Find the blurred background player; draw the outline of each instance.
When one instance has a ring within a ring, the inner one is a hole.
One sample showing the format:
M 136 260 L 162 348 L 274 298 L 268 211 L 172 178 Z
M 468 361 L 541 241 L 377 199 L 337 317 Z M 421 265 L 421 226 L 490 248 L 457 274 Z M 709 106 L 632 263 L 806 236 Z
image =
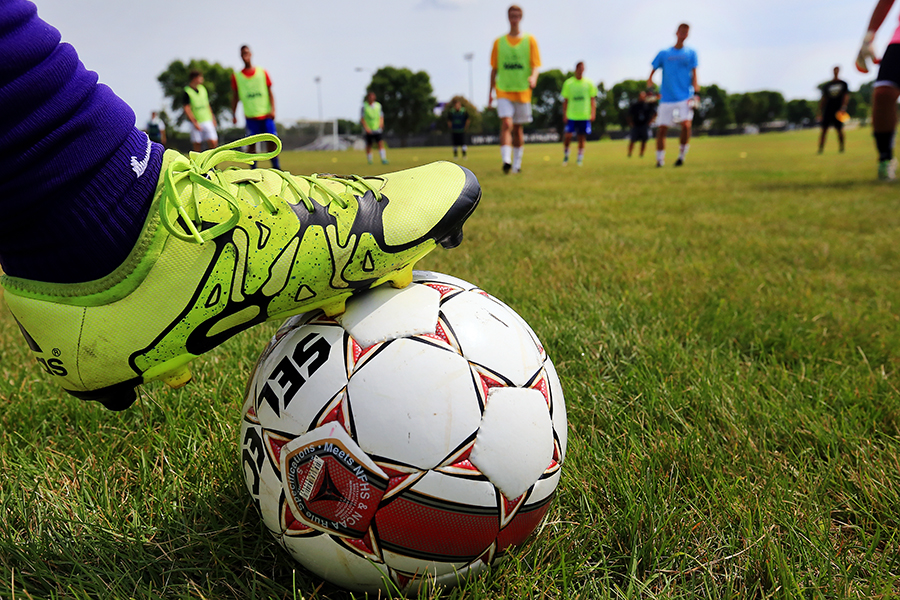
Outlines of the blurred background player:
M 682 166 L 689 147 L 693 111 L 693 103 L 695 99 L 699 100 L 699 88 L 696 70 L 698 64 L 696 52 L 683 44 L 689 33 L 689 25 L 683 23 L 678 26 L 676 33 L 676 43 L 673 47 L 660 51 L 652 61 L 652 70 L 647 81 L 647 87 L 653 87 L 653 76 L 658 69 L 663 69 L 658 115 L 657 150 L 657 167 L 664 166 L 666 133 L 675 122 L 675 114 L 677 113 L 681 128 L 680 133 L 680 154 L 674 166 Z
M 207 142 L 207 148 L 216 148 L 218 144 L 217 127 L 216 119 L 209 102 L 208 92 L 204 85 L 203 73 L 198 70 L 191 70 L 189 74 L 189 85 L 185 86 L 183 98 L 183 109 L 192 126 L 190 134 L 193 150 L 197 152 L 201 151 L 203 141 Z
M 821 131 L 818 147 L 818 153 L 822 154 L 828 128 L 833 127 L 837 134 L 839 142 L 839 151 L 844 153 L 844 143 L 843 122 L 839 117 L 839 113 L 845 113 L 850 96 L 848 84 L 839 78 L 840 67 L 835 66 L 833 70 L 833 79 L 820 86 L 822 93 L 818 108 L 817 120 L 820 121 Z
M 147 123 L 145 131 L 151 141 L 166 146 L 166 129 L 165 124 L 159 117 L 157 111 L 152 111 L 150 120 Z
M 645 91 L 641 91 L 637 99 L 630 104 L 627 119 L 630 129 L 630 138 L 627 156 L 631 157 L 635 142 L 641 141 L 639 156 L 643 157 L 648 139 L 650 135 L 650 126 L 656 117 L 656 106 L 648 101 L 648 93 Z
M 461 100 L 457 98 L 448 112 L 448 127 L 451 132 L 453 151 L 453 156 L 457 158 L 458 149 L 461 149 L 462 157 L 467 158 L 466 132 L 469 126 L 470 120 L 468 112 L 462 105 Z
M 364 129 L 365 133 L 366 153 L 368 164 L 373 164 L 372 149 L 373 144 L 377 143 L 382 164 L 388 164 L 383 138 L 384 120 L 382 105 L 376 101 L 376 97 L 375 93 L 370 91 L 367 95 L 361 111 L 361 117 L 360 121 Z
M 271 78 L 266 70 L 252 65 L 252 51 L 245 45 L 240 47 L 240 54 L 244 67 L 240 72 L 232 73 L 232 98 L 231 107 L 233 116 L 233 123 L 237 123 L 236 109 L 239 101 L 242 104 L 245 118 L 247 135 L 253 135 L 267 133 L 277 135 L 275 123 L 275 104 Z M 265 141 L 263 151 L 270 152 L 275 149 L 275 143 Z M 276 155 L 271 161 L 274 168 L 280 169 L 280 160 Z M 250 147 L 248 151 L 253 152 L 255 147 Z M 257 166 L 254 162 L 253 169 Z
M 540 63 L 540 57 L 536 39 L 529 34 L 520 33 L 519 24 L 523 16 L 521 7 L 513 5 L 508 8 L 509 33 L 496 39 L 493 46 L 491 56 L 491 72 L 488 108 L 492 106 L 495 89 L 497 101 L 497 113 L 501 121 L 500 146 L 504 173 L 520 173 L 524 148 L 523 124 L 532 122 L 531 102 L 532 90 L 536 85 Z
M 868 74 L 867 62 L 880 63 L 880 67 L 874 86 L 872 100 L 872 117 L 873 133 L 878 154 L 878 176 L 880 180 L 893 181 L 896 177 L 897 162 L 893 155 L 894 138 L 897 122 L 897 101 L 900 94 L 900 26 L 896 29 L 881 60 L 875 55 L 872 43 L 876 32 L 885 19 L 895 0 L 879 0 L 872 14 L 869 25 L 856 61 L 857 70 Z
M 591 123 L 596 117 L 596 103 L 597 89 L 593 81 L 583 76 L 585 69 L 584 61 L 576 64 L 575 75 L 567 79 L 562 86 L 561 95 L 563 99 L 563 120 L 565 128 L 564 139 L 564 155 L 563 166 L 568 165 L 570 144 L 573 134 L 577 135 L 578 145 L 577 165 L 582 166 L 586 138 L 591 132 Z

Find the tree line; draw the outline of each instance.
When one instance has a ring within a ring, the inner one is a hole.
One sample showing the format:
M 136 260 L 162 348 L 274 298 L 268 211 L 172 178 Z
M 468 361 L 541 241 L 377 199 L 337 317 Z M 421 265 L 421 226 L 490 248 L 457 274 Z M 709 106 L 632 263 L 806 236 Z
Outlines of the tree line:
M 436 101 L 428 72 L 388 66 L 375 70 L 365 92 L 374 91 L 383 107 L 387 132 L 403 139 L 415 134 L 447 132 L 447 111 L 455 99 L 459 98 L 470 113 L 470 133 L 497 134 L 501 126 L 495 108 L 480 110 L 467 98 L 456 96 L 448 102 L 440 115 L 435 114 Z M 815 122 L 819 100 L 798 99 L 786 100 L 781 92 L 767 90 L 732 94 L 715 84 L 700 87 L 700 104 L 694 110 L 693 127 L 714 132 L 723 132 L 730 128 L 784 121 L 800 126 L 807 126 Z M 171 101 L 172 115 L 165 111 L 161 115 L 167 126 L 180 126 L 186 119 L 183 111 L 182 100 L 190 69 L 203 71 L 211 107 L 220 122 L 231 122 L 231 68 L 210 61 L 194 59 L 186 63 L 179 60 L 173 61 L 157 78 L 165 96 Z M 597 117 L 593 124 L 594 131 L 602 138 L 610 129 L 627 129 L 628 107 L 646 87 L 646 80 L 624 80 L 607 88 L 603 82 L 598 83 Z M 540 73 L 533 94 L 533 122 L 525 128 L 527 132 L 546 130 L 562 130 L 562 100 L 559 95 L 564 81 L 575 73 L 551 69 Z M 847 112 L 852 117 L 865 121 L 870 111 L 873 83 L 866 83 L 850 95 Z M 339 133 L 361 133 L 359 122 L 354 119 L 338 119 Z

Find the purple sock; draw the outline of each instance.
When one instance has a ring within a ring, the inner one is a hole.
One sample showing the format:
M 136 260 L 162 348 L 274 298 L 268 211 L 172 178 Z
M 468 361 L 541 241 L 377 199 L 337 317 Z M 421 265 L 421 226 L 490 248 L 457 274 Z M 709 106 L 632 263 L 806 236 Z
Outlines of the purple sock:
M 90 281 L 107 275 L 123 262 L 139 237 L 155 190 L 161 166 L 163 147 L 150 143 L 146 135 L 135 127 L 134 112 L 105 85 L 100 85 L 96 74 L 85 69 L 71 44 L 60 44 L 60 32 L 38 18 L 35 5 L 24 0 L 5 0 L 0 16 L 0 115 L 0 264 L 7 275 L 36 280 L 65 283 Z

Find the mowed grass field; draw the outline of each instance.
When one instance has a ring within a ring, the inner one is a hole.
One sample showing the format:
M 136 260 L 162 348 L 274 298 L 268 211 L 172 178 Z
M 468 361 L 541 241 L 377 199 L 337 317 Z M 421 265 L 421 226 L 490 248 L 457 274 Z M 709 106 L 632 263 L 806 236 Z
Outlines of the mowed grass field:
M 685 168 L 673 168 L 678 141 L 669 140 L 668 167 L 655 169 L 652 146 L 644 158 L 625 158 L 626 142 L 589 143 L 584 167 L 561 167 L 561 144 L 527 146 L 522 175 L 502 175 L 497 147 L 472 148 L 466 165 L 478 175 L 485 193 L 458 249 L 433 252 L 419 265 L 475 282 L 516 309 L 541 337 L 563 380 L 569 419 L 569 444 L 561 483 L 547 520 L 529 542 L 486 576 L 448 594 L 452 598 L 890 598 L 900 596 L 900 251 L 900 188 L 875 182 L 875 154 L 869 130 L 848 131 L 847 152 L 838 155 L 833 132 L 823 156 L 815 154 L 816 131 L 694 140 Z M 33 361 L 10 314 L 3 310 L 0 327 L 0 598 L 318 598 L 344 599 L 352 596 L 304 572 L 267 534 L 244 488 L 237 447 L 243 388 L 256 357 L 278 324 L 269 324 L 243 334 L 194 363 L 195 382 L 177 392 L 152 383 L 136 406 L 119 415 L 68 397 L 52 385 Z M 292 153 L 284 154 L 283 167 L 296 172 L 380 173 L 358 153 Z M 449 148 L 391 149 L 391 170 L 451 157 Z

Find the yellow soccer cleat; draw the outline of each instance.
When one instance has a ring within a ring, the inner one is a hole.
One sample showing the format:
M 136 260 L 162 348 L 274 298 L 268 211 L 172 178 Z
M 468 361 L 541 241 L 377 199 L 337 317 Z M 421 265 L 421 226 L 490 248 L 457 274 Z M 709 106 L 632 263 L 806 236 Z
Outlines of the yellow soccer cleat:
M 189 362 L 239 332 L 259 323 L 317 309 L 333 315 L 343 311 L 345 301 L 354 293 L 388 282 L 401 287 L 411 282 L 413 264 L 439 244 L 450 249 L 461 243 L 463 223 L 476 207 L 482 192 L 472 172 L 446 161 L 375 177 L 296 176 L 278 170 L 214 169 L 224 161 L 247 163 L 276 156 L 281 147 L 279 139 L 264 133 L 186 158 L 173 150 L 166 151 L 155 197 L 139 240 L 123 265 L 100 280 L 74 284 L 57 284 L 4 276 L 5 299 L 40 365 L 70 393 L 82 399 L 99 401 L 115 411 L 129 407 L 136 399 L 135 386 L 157 378 L 176 388 L 190 381 Z M 275 151 L 254 156 L 236 149 L 260 141 L 275 141 Z

